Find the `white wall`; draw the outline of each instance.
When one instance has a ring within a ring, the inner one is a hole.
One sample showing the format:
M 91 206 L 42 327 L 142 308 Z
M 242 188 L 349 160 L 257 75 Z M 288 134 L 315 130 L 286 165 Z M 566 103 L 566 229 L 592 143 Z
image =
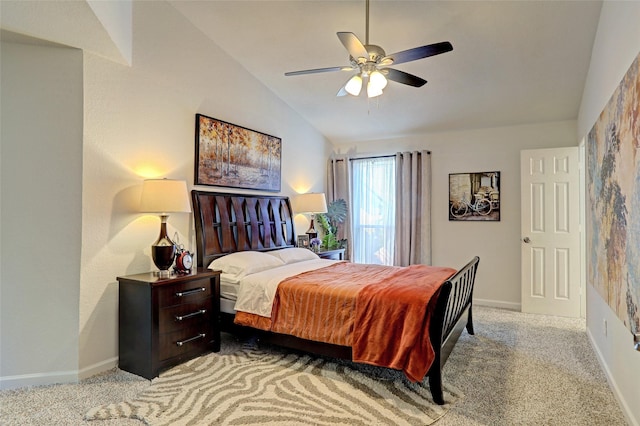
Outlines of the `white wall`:
M 1 305 L 0 310 L 0 388 L 11 387 L 16 384 L 43 384 L 75 378 L 78 364 L 78 334 L 80 259 L 80 227 L 82 203 L 82 121 L 83 115 L 82 52 L 76 49 L 9 43 L 3 41 L 1 47 L 2 60 L 1 75 L 2 98 L 1 131 L 1 190 L 2 196 L 0 278 Z
M 72 200 L 62 199 L 66 206 L 77 207 L 76 216 L 62 221 L 69 237 L 54 240 L 61 244 L 54 259 L 70 257 L 73 276 L 52 279 L 55 287 L 40 274 L 34 280 L 32 293 L 44 286 L 41 297 L 25 298 L 2 288 L 2 349 L 16 362 L 0 373 L 10 378 L 23 373 L 31 374 L 32 382 L 67 381 L 88 376 L 115 366 L 117 361 L 117 276 L 154 270 L 149 248 L 159 233 L 159 218 L 138 213 L 137 209 L 142 181 L 146 177 L 166 177 L 186 180 L 193 187 L 195 113 L 201 113 L 282 138 L 282 193 L 288 195 L 308 191 L 322 191 L 326 180 L 324 162 L 332 148 L 327 140 L 223 51 L 194 28 L 169 4 L 162 2 L 136 2 L 133 6 L 132 66 L 111 61 L 101 54 L 84 51 L 84 62 L 70 62 L 70 74 L 84 86 L 84 105 L 81 96 L 77 122 L 67 126 L 69 131 L 75 134 L 78 151 L 72 167 L 53 168 L 50 163 L 37 164 L 42 173 L 63 174 Z M 39 235 L 34 225 L 38 221 L 25 219 L 14 232 L 29 244 L 20 251 L 22 270 L 49 263 L 30 258 Z M 169 219 L 169 233 L 178 232 L 181 242 L 191 248 L 193 223 L 190 214 L 174 214 Z M 23 331 L 22 336 L 48 337 L 39 341 L 37 350 L 5 338 L 5 327 Z M 41 191 L 42 183 L 32 174 L 13 180 L 15 194 L 25 195 L 35 187 Z M 44 320 L 36 313 L 47 312 L 52 300 L 58 302 L 56 291 L 73 295 L 74 302 Z M 24 102 L 24 117 L 18 123 L 26 127 L 32 100 L 17 93 L 6 96 L 3 74 L 3 124 L 5 103 Z M 66 105 L 46 92 L 37 100 L 53 111 Z M 21 29 L 22 20 L 4 14 L 2 23 L 9 22 L 14 32 Z M 50 357 L 62 343 L 73 356 Z M 48 364 L 34 363 L 30 349 L 41 357 L 49 354 Z M 3 277 L 5 273 L 5 216 L 3 210 Z M 3 206 L 5 201 L 4 129 L 3 125 Z M 54 199 L 48 206 L 57 212 L 63 206 Z M 12 306 L 11 315 L 5 316 L 4 306 Z M 19 376 L 11 385 L 26 384 Z M 304 219 L 295 217 L 300 227 L 306 226 Z M 2 67 L 11 61 L 3 53 Z M 205 190 L 225 190 L 217 187 L 198 187 Z M 45 132 L 55 124 L 42 125 Z M 310 171 L 315 158 L 319 166 Z M 38 20 L 31 16 L 25 25 Z M 47 76 L 47 66 L 40 71 Z M 41 55 L 48 55 L 47 47 Z
M 581 138 L 587 135 L 640 50 L 640 2 L 603 2 L 598 30 L 594 44 L 589 72 L 578 119 L 578 133 Z M 590 283 L 587 283 L 587 326 L 590 339 L 602 363 L 611 385 L 619 400 L 630 424 L 640 425 L 640 353 L 634 350 L 632 344 L 632 335 Z M 607 334 L 603 329 L 603 322 L 607 320 Z
M 475 302 L 486 305 L 520 310 L 520 151 L 524 149 L 550 148 L 577 145 L 575 121 L 558 122 L 499 128 L 429 134 L 408 138 L 361 142 L 350 146 L 340 147 L 340 151 L 357 155 L 394 153 L 398 151 L 425 149 L 432 152 L 432 242 L 433 264 L 461 267 L 475 255 L 480 255 L 480 260 L 474 296 Z M 448 220 L 448 173 L 477 172 L 482 171 L 501 171 L 501 220 L 497 222 L 454 222 Z
M 195 114 L 200 113 L 282 138 L 282 193 L 292 195 L 297 191 L 322 190 L 325 181 L 324 166 L 311 175 L 308 165 L 298 158 L 317 158 L 322 165 L 329 149 L 328 142 L 300 117 L 231 58 L 186 21 L 172 6 L 161 2 L 135 2 L 133 13 L 133 66 L 127 67 L 87 53 L 85 63 L 85 143 L 83 186 L 83 241 L 80 310 L 80 363 L 84 375 L 104 369 L 104 363 L 111 364 L 117 355 L 117 276 L 154 269 L 150 256 L 150 247 L 159 232 L 159 218 L 135 213 L 143 174 L 187 180 L 189 186 L 193 184 Z M 174 214 L 169 219 L 169 235 L 179 232 L 181 241 L 190 246 L 193 238 L 191 214 Z M 206 190 L 220 190 L 220 188 L 200 187 Z

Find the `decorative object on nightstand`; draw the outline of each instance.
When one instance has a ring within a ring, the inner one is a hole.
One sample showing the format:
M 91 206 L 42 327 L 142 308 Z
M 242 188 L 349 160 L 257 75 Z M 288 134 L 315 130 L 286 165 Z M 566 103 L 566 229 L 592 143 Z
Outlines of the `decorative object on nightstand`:
M 322 240 L 320 238 L 314 237 L 316 238 L 312 238 L 309 243 L 311 247 L 311 250 L 317 253 L 319 251 L 322 244 Z
M 306 233 L 309 235 L 309 241 L 318 236 L 314 223 L 315 214 L 327 212 L 327 207 L 325 195 L 324 193 L 307 193 L 298 195 L 295 199 L 296 212 L 303 214 L 310 214 L 310 226 Z
M 186 181 L 166 179 L 149 179 L 144 181 L 142 191 L 140 207 L 141 211 L 148 213 L 156 213 L 160 215 L 161 219 L 161 227 L 159 236 L 157 240 L 152 246 L 152 256 L 155 264 L 159 270 L 160 276 L 168 277 L 171 274 L 169 270 L 173 264 L 177 249 L 176 244 L 168 237 L 166 224 L 169 213 L 182 212 L 189 213 L 191 209 L 188 195 Z
M 119 287 L 119 368 L 152 380 L 162 370 L 173 366 L 209 351 L 220 351 L 220 272 L 200 268 L 189 275 L 175 275 L 165 279 L 153 273 L 147 273 L 118 277 Z
M 306 234 L 302 235 L 298 235 L 297 240 L 297 247 L 304 248 L 309 248 L 309 236 Z
M 193 264 L 193 256 L 188 250 L 184 250 L 182 247 L 178 247 L 175 259 L 175 266 L 174 268 L 177 274 L 187 274 L 191 273 Z

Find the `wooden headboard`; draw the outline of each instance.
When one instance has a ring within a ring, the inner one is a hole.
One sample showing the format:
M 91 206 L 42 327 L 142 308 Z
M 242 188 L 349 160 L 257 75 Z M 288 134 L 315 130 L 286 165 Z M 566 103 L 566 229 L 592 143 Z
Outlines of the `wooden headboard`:
M 295 236 L 292 210 L 289 198 L 282 196 L 274 196 L 209 192 L 192 190 L 192 195 L 195 223 L 197 247 L 197 266 L 208 266 L 210 262 L 216 258 L 230 253 L 249 250 L 264 251 L 295 246 Z

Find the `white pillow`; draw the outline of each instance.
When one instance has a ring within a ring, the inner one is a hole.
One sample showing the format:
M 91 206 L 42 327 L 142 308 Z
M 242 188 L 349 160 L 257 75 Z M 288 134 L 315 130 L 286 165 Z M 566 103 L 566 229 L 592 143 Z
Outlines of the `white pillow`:
M 303 248 L 299 248 L 288 248 L 272 251 L 265 252 L 272 256 L 278 258 L 286 264 L 296 263 L 307 260 L 319 259 L 319 256 L 310 250 Z
M 266 254 L 261 252 L 251 251 L 243 251 L 230 254 L 216 259 L 209 264 L 208 268 L 214 270 L 221 270 L 228 280 L 232 281 L 237 281 L 247 275 L 284 265 L 284 262 L 278 258 Z

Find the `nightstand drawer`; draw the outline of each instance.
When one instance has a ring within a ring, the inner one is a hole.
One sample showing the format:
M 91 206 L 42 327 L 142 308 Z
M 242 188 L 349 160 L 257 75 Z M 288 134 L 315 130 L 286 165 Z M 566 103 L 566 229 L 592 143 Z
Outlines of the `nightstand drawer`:
M 159 307 L 164 307 L 187 303 L 191 302 L 211 296 L 211 288 L 209 279 L 199 279 L 159 289 L 158 292 L 158 297 Z
M 159 350 L 159 359 L 160 361 L 196 351 L 201 352 L 205 351 L 209 343 L 212 339 L 211 332 L 211 328 L 205 324 L 195 324 L 194 326 L 186 327 L 176 331 L 160 335 Z
M 211 322 L 212 308 L 211 297 L 194 303 L 189 303 L 180 305 L 176 305 L 168 308 L 161 308 L 159 316 L 159 332 L 164 333 L 191 326 L 191 325 L 203 323 L 208 324 Z

